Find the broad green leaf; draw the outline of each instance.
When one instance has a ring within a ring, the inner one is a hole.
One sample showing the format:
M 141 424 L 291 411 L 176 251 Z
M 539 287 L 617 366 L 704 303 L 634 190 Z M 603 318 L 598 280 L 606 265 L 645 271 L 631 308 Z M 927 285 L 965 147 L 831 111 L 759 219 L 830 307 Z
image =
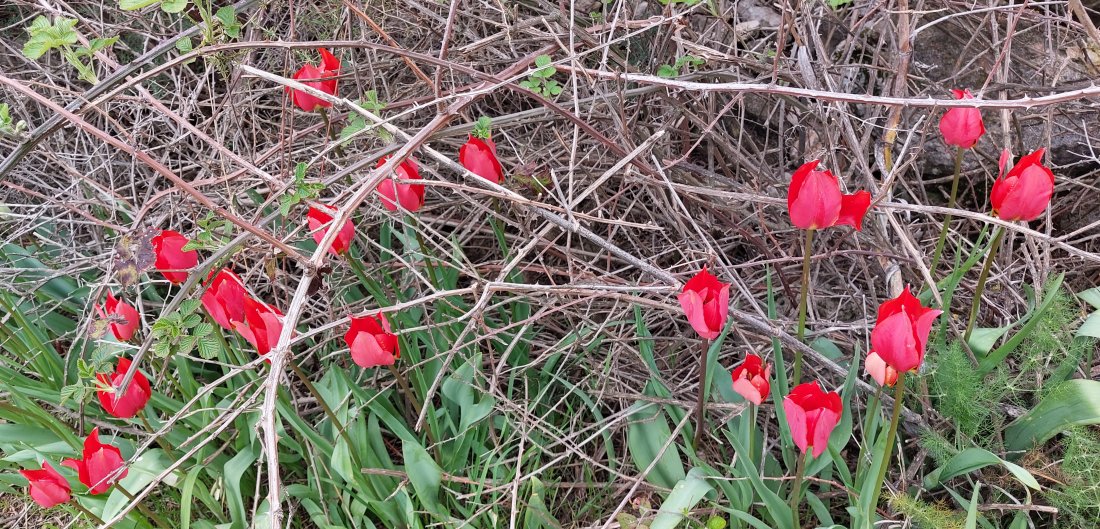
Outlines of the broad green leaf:
M 970 338 L 967 342 L 971 350 L 975 352 L 979 358 L 983 358 L 987 356 L 989 352 L 1000 338 L 1012 327 L 1006 325 L 1005 327 L 983 328 L 975 328 L 972 332 Z
M 1007 426 L 1004 433 L 1005 446 L 1008 451 L 1026 451 L 1073 425 L 1087 425 L 1100 423 L 1100 381 L 1078 379 L 1065 382 L 1054 389 L 1030 411 Z
M 1078 297 L 1096 309 L 1100 309 L 1100 287 L 1089 289 L 1077 294 Z
M 406 473 L 421 504 L 433 512 L 440 513 L 444 510 L 439 502 L 439 494 L 442 478 L 442 471 L 425 449 L 418 442 L 405 440 L 401 443 Z
M 1095 311 L 1082 323 L 1075 336 L 1082 337 L 1087 337 L 1100 338 L 1100 311 Z
M 241 480 L 244 474 L 260 456 L 257 450 L 251 446 L 246 446 L 224 465 L 222 476 L 224 480 L 226 498 L 232 520 L 241 527 L 246 527 L 248 518 L 244 498 L 244 494 L 241 487 Z M 247 491 L 250 496 L 251 491 Z
M 119 0 L 119 8 L 123 10 L 138 10 L 154 4 L 161 0 Z
M 177 50 L 182 54 L 190 53 L 193 49 L 193 45 L 192 41 L 190 37 L 184 37 L 177 40 L 176 45 Z
M 226 35 L 231 38 L 238 38 L 240 34 L 241 26 L 237 19 L 237 15 L 235 9 L 231 4 L 218 9 L 214 16 L 221 22 Z
M 659 67 L 656 73 L 658 77 L 667 78 L 674 78 L 679 75 L 679 71 L 671 65 L 665 64 Z
M 672 491 L 659 508 L 659 512 L 654 520 L 650 525 L 650 529 L 675 529 L 685 518 L 684 513 L 689 511 L 714 489 L 706 480 L 706 471 L 701 468 L 697 467 L 691 469 L 685 478 L 679 482 L 673 487 Z
M 660 407 L 651 403 L 638 402 L 633 407 L 627 430 L 627 446 L 629 454 L 638 472 L 644 471 L 656 460 L 657 462 L 646 477 L 647 481 L 657 485 L 670 488 L 686 477 L 678 446 L 672 436 L 666 415 Z M 667 442 L 669 447 L 660 452 Z
M 550 512 L 545 502 L 546 489 L 542 481 L 536 477 L 532 477 L 530 481 L 531 492 L 527 502 L 527 508 L 524 515 L 524 525 L 525 529 L 554 529 L 562 526 Z
M 1013 463 L 1004 460 L 992 453 L 982 448 L 973 447 L 962 451 L 951 458 L 941 467 L 928 474 L 925 479 L 926 488 L 932 488 L 955 477 L 972 472 L 991 465 L 1002 465 L 1021 483 L 1035 490 L 1039 490 L 1040 486 L 1036 479 L 1025 469 Z

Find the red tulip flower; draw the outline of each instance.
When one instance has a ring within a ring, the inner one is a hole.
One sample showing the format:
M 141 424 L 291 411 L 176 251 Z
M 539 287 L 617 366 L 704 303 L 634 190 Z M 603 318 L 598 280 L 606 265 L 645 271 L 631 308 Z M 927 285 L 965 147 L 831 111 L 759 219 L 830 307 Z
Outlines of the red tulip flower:
M 710 340 L 716 339 L 725 325 L 728 315 L 729 293 L 729 284 L 722 283 L 713 275 L 705 267 L 684 285 L 682 292 L 678 298 L 690 324 L 703 338 Z
M 207 287 L 201 298 L 202 305 L 218 324 L 229 331 L 234 329 L 234 322 L 244 321 L 244 303 L 247 296 L 243 283 L 239 277 L 226 267 L 218 272 L 212 280 L 208 280 Z
M 325 48 L 318 48 L 322 59 L 320 67 L 309 64 L 304 65 L 294 74 L 292 78 L 310 87 L 335 96 L 337 88 L 337 77 L 340 72 L 341 62 Z M 306 112 L 311 112 L 318 108 L 330 108 L 332 104 L 305 92 L 286 87 L 286 91 L 291 97 L 293 102 L 297 107 Z
M 870 352 L 865 360 L 865 371 L 881 386 L 894 386 L 898 377 L 898 372 L 892 367 L 887 364 L 877 353 Z
M 828 171 L 817 171 L 818 159 L 802 165 L 793 175 L 788 194 L 788 208 L 792 223 L 800 229 L 813 230 L 828 228 L 838 225 L 851 225 L 858 231 L 870 204 L 871 194 L 865 191 L 859 191 L 853 194 L 843 194 L 840 189 L 838 179 Z
M 283 328 L 282 314 L 279 310 L 264 303 L 249 297 L 244 299 L 244 322 L 234 322 L 235 329 L 243 338 L 256 348 L 259 355 L 264 356 L 276 345 Z
M 164 230 L 151 240 L 155 253 L 155 266 L 167 280 L 174 284 L 180 284 L 187 280 L 189 270 L 198 264 L 198 253 L 193 250 L 186 251 L 182 249 L 190 240 L 180 233 L 172 230 Z
M 770 385 L 769 381 L 771 366 L 764 364 L 759 356 L 752 354 L 748 354 L 744 362 L 731 372 L 733 390 L 750 402 L 758 406 L 766 399 L 770 391 Z
M 991 194 L 991 201 L 994 214 L 1006 221 L 1031 221 L 1040 216 L 1050 203 L 1054 187 L 1054 176 L 1051 170 L 1040 163 L 1045 149 L 1040 149 L 1023 157 L 1008 173 L 1001 176 L 994 183 Z M 1002 155 L 1002 162 L 1007 162 L 1007 157 Z
M 405 210 L 412 212 L 418 211 L 424 205 L 425 186 L 418 184 L 399 183 L 392 179 L 384 179 L 377 188 L 383 206 L 391 212 L 398 210 L 398 204 Z M 396 179 L 409 180 L 421 180 L 416 162 L 412 157 L 399 164 L 396 170 Z M 389 157 L 382 157 L 378 162 L 376 169 L 384 164 Z
M 105 309 L 97 304 L 95 307 L 101 318 L 108 320 L 112 332 L 119 341 L 129 341 L 140 327 L 141 321 L 140 316 L 134 307 L 121 300 L 114 297 L 109 291 L 105 304 Z
M 976 108 L 955 107 L 948 110 L 941 119 L 939 128 L 947 145 L 952 145 L 964 149 L 972 148 L 985 132 L 984 124 L 982 119 L 980 110 Z M 952 90 L 955 98 L 961 100 L 974 98 L 969 90 Z
M 487 180 L 499 185 L 504 179 L 502 166 L 497 157 L 495 142 L 488 138 L 483 139 L 470 135 L 468 141 L 459 149 L 459 162 L 463 167 Z
M 131 366 L 131 359 L 123 357 L 119 357 L 114 374 L 98 373 L 96 377 L 98 384 L 97 395 L 100 402 L 107 413 L 118 418 L 131 418 L 137 415 L 147 404 L 151 396 L 151 387 L 147 378 L 139 370 L 135 375 L 125 394 L 120 396 L 117 395 L 117 390 Z
M 34 502 L 46 509 L 69 502 L 71 498 L 71 488 L 67 480 L 47 462 L 43 462 L 41 470 L 21 470 L 20 472 L 29 482 L 29 494 Z
M 803 455 L 810 449 L 814 458 L 818 457 L 826 450 L 830 434 L 840 420 L 842 413 L 842 402 L 837 392 L 824 392 L 817 382 L 808 382 L 795 387 L 782 403 L 793 440 Z
M 124 460 L 119 449 L 114 446 L 100 443 L 98 435 L 98 428 L 94 428 L 84 442 L 83 459 L 79 460 L 70 458 L 63 461 L 62 465 L 75 469 L 78 473 L 80 482 L 89 488 L 90 494 L 100 494 L 108 490 L 112 484 L 124 478 L 127 474 L 128 470 L 124 468 Z
M 362 368 L 393 365 L 400 354 L 398 337 L 391 332 L 391 328 L 384 314 L 379 313 L 375 315 L 360 317 L 352 317 L 350 328 L 345 336 L 345 340 L 350 349 L 353 361 Z
M 926 343 L 935 319 L 941 314 L 941 310 L 923 307 L 918 299 L 911 294 L 908 285 L 898 297 L 882 303 L 879 309 L 876 324 L 871 333 L 872 352 L 899 374 L 918 368 L 923 361 Z
M 327 233 L 329 226 L 334 218 L 318 208 L 311 207 L 307 215 L 309 228 L 315 241 L 319 244 Z M 329 251 L 336 255 L 342 254 L 348 251 L 351 242 L 355 234 L 354 226 L 349 219 L 343 225 L 329 249 Z

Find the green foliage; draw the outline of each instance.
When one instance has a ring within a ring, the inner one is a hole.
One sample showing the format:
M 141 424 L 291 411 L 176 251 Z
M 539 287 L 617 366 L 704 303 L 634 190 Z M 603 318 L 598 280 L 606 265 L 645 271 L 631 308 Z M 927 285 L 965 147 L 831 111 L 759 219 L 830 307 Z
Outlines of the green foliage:
M 491 137 L 491 118 L 484 116 L 478 118 L 471 134 L 475 137 L 483 139 L 487 139 Z
M 903 493 L 891 496 L 889 502 L 892 509 L 907 519 L 918 529 L 963 529 L 966 522 L 965 517 L 957 512 L 938 504 L 933 504 L 914 498 L 907 494 Z
M 685 72 L 685 68 L 693 68 L 703 65 L 705 61 L 692 55 L 685 55 L 678 58 L 673 65 L 665 64 L 660 66 L 657 71 L 658 76 L 664 78 L 674 78 L 678 77 Z
M 232 223 L 212 213 L 208 213 L 204 218 L 198 220 L 199 231 L 182 248 L 183 251 L 197 250 L 217 250 L 223 248 L 227 243 L 228 238 L 232 235 L 234 227 Z
M 926 360 L 935 367 L 930 379 L 930 390 L 936 398 L 938 412 L 953 420 L 959 434 L 969 439 L 989 439 L 989 435 L 996 426 L 994 418 L 1000 415 L 994 413 L 997 405 L 1008 391 L 1003 370 L 988 376 L 982 376 L 974 368 L 973 364 L 960 344 L 955 341 L 945 345 L 939 344 L 935 351 Z
M 348 112 L 347 124 L 340 132 L 338 140 L 341 146 L 348 144 L 352 139 L 358 133 L 368 128 L 368 123 L 365 117 L 356 112 Z M 386 107 L 386 102 L 379 101 L 376 90 L 370 90 L 364 93 L 363 97 L 355 102 L 359 107 L 376 115 L 380 114 Z M 372 129 L 379 139 L 387 142 L 392 140 L 392 135 L 384 129 L 377 127 Z
M 1009 425 L 1004 434 L 1005 445 L 1008 450 L 1017 451 L 1026 450 L 1060 433 L 1070 426 L 1096 424 L 1100 423 L 1100 381 L 1080 379 L 1074 379 L 1061 384 L 1048 393 L 1035 407 Z
M 295 169 L 294 182 L 279 199 L 279 208 L 280 214 L 284 217 L 288 216 L 292 208 L 296 205 L 306 200 L 312 200 L 317 198 L 321 191 L 325 189 L 325 184 L 318 182 L 306 182 L 305 177 L 308 166 L 304 163 L 298 163 Z
M 195 349 L 203 358 L 208 360 L 216 358 L 221 350 L 218 340 L 214 335 L 215 329 L 211 323 L 205 321 L 197 311 L 202 302 L 198 300 L 184 300 L 177 311 L 160 317 L 152 326 L 153 343 L 152 350 L 157 357 L 166 358 L 172 355 L 188 355 Z
M 1100 525 L 1100 436 L 1094 428 L 1076 427 L 1067 431 L 1062 443 L 1063 453 L 1059 479 L 1063 484 L 1045 491 L 1045 495 L 1052 505 L 1059 509 L 1059 516 L 1063 521 L 1059 527 L 1079 529 L 1092 529 Z
M 238 20 L 235 8 L 231 5 L 227 5 L 220 8 L 215 12 L 215 16 L 226 36 L 232 39 L 239 38 L 242 26 Z
M 529 75 L 528 79 L 519 83 L 520 86 L 538 94 L 548 97 L 557 96 L 562 92 L 563 88 L 558 82 L 551 78 L 557 73 L 557 69 L 552 64 L 552 59 L 547 55 L 541 55 L 536 58 L 535 63 L 536 69 Z
M 19 136 L 26 128 L 26 122 L 23 120 L 14 121 L 10 113 L 10 109 L 8 103 L 0 103 L 0 135 Z
M 26 29 L 30 37 L 24 46 L 22 54 L 29 59 L 36 60 L 52 50 L 58 50 L 69 64 L 76 69 L 81 79 L 93 84 L 98 82 L 92 62 L 94 54 L 114 44 L 119 37 L 90 39 L 88 46 L 73 46 L 79 41 L 75 28 L 78 20 L 59 17 L 52 22 L 45 16 L 38 16 Z

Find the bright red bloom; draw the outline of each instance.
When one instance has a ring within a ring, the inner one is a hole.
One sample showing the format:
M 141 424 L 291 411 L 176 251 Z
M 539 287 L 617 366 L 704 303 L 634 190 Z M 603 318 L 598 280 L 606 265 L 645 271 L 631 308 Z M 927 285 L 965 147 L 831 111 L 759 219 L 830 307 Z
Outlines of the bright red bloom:
M 309 228 L 315 241 L 319 244 L 327 233 L 330 224 L 333 220 L 333 217 L 318 208 L 311 207 L 307 215 Z M 355 234 L 354 226 L 349 219 L 340 230 L 330 247 L 329 251 L 337 255 L 347 252 L 351 242 Z
M 174 284 L 180 284 L 186 281 L 190 269 L 198 265 L 198 254 L 195 250 L 183 251 L 182 249 L 190 240 L 180 233 L 172 230 L 164 230 L 151 240 L 156 255 L 155 266 L 167 280 Z
M 394 180 L 417 180 L 422 179 L 418 171 L 418 167 L 414 159 L 410 157 L 397 166 L 395 179 L 385 179 L 377 187 L 383 206 L 390 211 L 398 211 L 398 203 L 402 208 L 410 212 L 417 212 L 424 205 L 425 186 L 418 184 L 399 183 Z M 380 167 L 388 160 L 388 156 L 379 159 L 376 169 Z
M 991 198 L 994 214 L 1007 221 L 1031 221 L 1040 216 L 1050 203 L 1054 187 L 1054 175 L 1049 168 L 1040 163 L 1045 149 L 1040 149 L 1024 157 L 1004 175 L 996 180 L 992 189 Z M 1003 155 L 1001 160 L 1006 161 Z
M 725 325 L 728 315 L 729 293 L 730 285 L 721 282 L 713 275 L 705 267 L 684 285 L 682 292 L 678 298 L 690 324 L 703 338 L 710 340 L 716 339 Z
M 244 305 L 247 295 L 240 278 L 228 268 L 224 268 L 217 273 L 211 281 L 208 277 L 207 287 L 201 298 L 202 305 L 218 324 L 229 331 L 234 329 L 234 322 L 244 321 Z
M 309 64 L 304 65 L 294 74 L 292 78 L 308 86 L 319 90 L 330 95 L 335 95 L 337 88 L 337 77 L 340 72 L 341 62 L 325 48 L 318 48 L 322 59 L 320 67 Z M 293 103 L 303 111 L 311 112 L 318 108 L 330 108 L 332 104 L 305 92 L 286 87 L 286 92 L 291 96 Z
M 151 387 L 147 378 L 139 370 L 135 375 L 125 394 L 120 396 L 115 394 L 131 365 L 131 359 L 124 357 L 119 357 L 114 374 L 98 373 L 96 377 L 98 383 L 97 395 L 100 402 L 107 413 L 118 418 L 130 418 L 135 416 L 145 407 L 151 396 Z
M 244 322 L 234 322 L 234 328 L 242 337 L 256 348 L 259 355 L 264 356 L 276 345 L 283 328 L 283 314 L 277 309 L 247 296 L 244 301 Z
M 820 456 L 827 448 L 829 437 L 842 416 L 842 402 L 837 392 L 824 392 L 817 382 L 808 382 L 795 387 L 782 403 L 793 440 L 803 455 L 810 449 L 814 458 Z
M 818 159 L 802 165 L 793 175 L 788 193 L 788 209 L 793 224 L 801 229 L 822 229 L 840 225 L 849 225 L 860 231 L 862 221 L 870 205 L 871 195 L 866 191 L 859 191 L 853 194 L 845 194 L 841 192 L 838 179 L 828 171 L 817 171 Z
M 350 328 L 345 336 L 345 340 L 349 347 L 353 361 L 358 365 L 365 368 L 393 365 L 400 354 L 398 337 L 391 332 L 390 326 L 384 314 L 378 314 L 362 317 L 352 317 Z
M 948 110 L 941 119 L 939 127 L 946 144 L 968 149 L 973 147 L 984 133 L 985 129 L 980 110 L 976 108 L 955 107 Z M 951 90 L 957 99 L 975 99 L 969 90 Z
M 119 341 L 129 341 L 140 327 L 141 321 L 140 316 L 134 307 L 121 300 L 114 297 L 112 293 L 108 291 L 105 308 L 98 305 L 95 307 L 101 318 L 108 320 L 111 331 Z
M 43 508 L 47 509 L 57 505 L 66 503 L 71 500 L 71 488 L 67 480 L 47 462 L 43 462 L 41 470 L 21 470 L 20 472 L 29 482 L 29 494 L 34 502 Z
M 875 352 L 870 352 L 865 360 L 865 371 L 881 386 L 894 386 L 898 378 L 898 374 L 897 370 L 890 366 Z
M 483 139 L 470 135 L 468 141 L 459 149 L 459 161 L 462 166 L 481 177 L 496 184 L 500 184 L 504 178 L 502 166 L 498 159 L 495 144 L 490 138 Z
M 934 321 L 942 312 L 941 310 L 923 307 L 918 299 L 911 294 L 908 285 L 898 297 L 882 303 L 879 309 L 876 324 L 871 333 L 871 352 L 881 358 L 888 366 L 901 373 L 916 369 L 921 365 L 925 354 L 925 346 Z
M 733 390 L 747 400 L 755 405 L 760 405 L 770 392 L 770 376 L 771 366 L 764 364 L 759 356 L 752 354 L 748 354 L 744 362 L 731 372 Z
M 128 470 L 124 468 L 124 460 L 119 449 L 115 446 L 101 444 L 98 435 L 98 428 L 94 428 L 84 442 L 83 459 L 79 460 L 70 458 L 63 461 L 62 465 L 77 470 L 80 482 L 89 488 L 90 494 L 100 494 L 108 490 L 112 484 L 124 478 L 127 474 Z M 121 472 L 116 473 L 120 468 Z

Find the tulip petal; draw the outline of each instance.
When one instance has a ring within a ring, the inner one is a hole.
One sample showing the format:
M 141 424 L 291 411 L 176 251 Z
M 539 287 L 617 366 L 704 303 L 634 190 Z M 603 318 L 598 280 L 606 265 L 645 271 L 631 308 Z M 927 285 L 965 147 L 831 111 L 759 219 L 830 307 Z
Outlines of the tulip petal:
M 758 406 L 763 402 L 763 396 L 760 391 L 749 379 L 742 378 L 733 380 L 732 389 L 737 393 L 748 401 Z
M 837 412 L 826 408 L 822 408 L 813 412 L 814 416 L 809 420 L 813 423 L 812 444 L 812 453 L 813 457 L 817 458 L 827 449 L 829 438 L 833 430 L 839 422 L 840 416 Z
M 805 453 L 810 442 L 808 435 L 806 411 L 788 396 L 783 402 L 785 414 L 793 441 L 802 453 Z
M 870 206 L 871 196 L 869 192 L 865 191 L 859 191 L 853 194 L 842 195 L 840 211 L 835 225 L 848 225 L 854 227 L 857 232 L 861 230 L 863 220 L 866 213 Z
M 889 316 L 874 327 L 871 334 L 871 341 L 872 349 L 888 364 L 899 372 L 906 372 L 919 366 L 923 356 L 918 349 L 918 344 L 914 332 L 914 328 L 908 314 L 903 311 Z

